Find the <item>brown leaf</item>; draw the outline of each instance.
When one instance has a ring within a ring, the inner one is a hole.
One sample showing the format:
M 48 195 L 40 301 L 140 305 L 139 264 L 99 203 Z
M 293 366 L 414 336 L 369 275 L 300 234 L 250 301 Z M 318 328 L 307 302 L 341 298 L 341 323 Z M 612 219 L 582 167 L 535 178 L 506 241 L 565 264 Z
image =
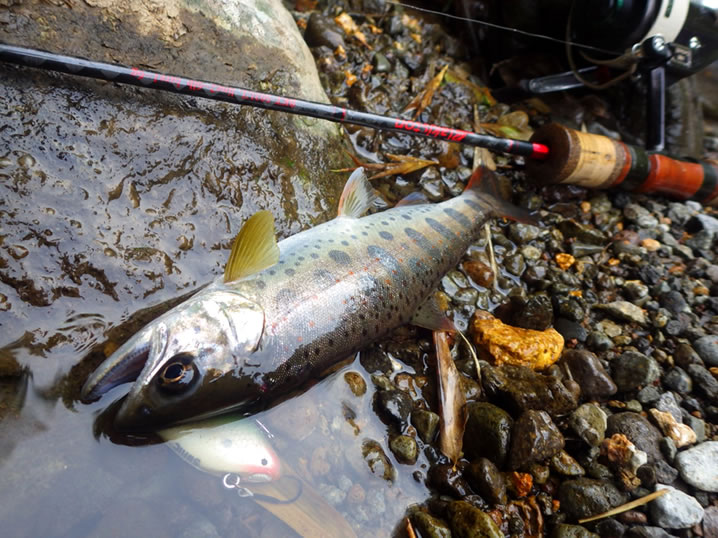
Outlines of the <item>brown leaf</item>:
M 314 10 L 317 6 L 318 0 L 295 0 L 295 9 L 300 12 L 305 12 Z
M 476 84 L 470 81 L 464 76 L 458 72 L 451 69 L 446 75 L 446 82 L 460 83 L 470 89 L 480 104 L 484 104 L 489 106 L 493 106 L 498 102 L 491 94 L 488 88 Z
M 444 76 L 448 68 L 448 64 L 441 69 L 441 70 L 429 83 L 423 92 L 415 97 L 407 106 L 404 111 L 415 110 L 414 119 L 418 118 L 427 106 L 431 103 L 434 94 L 441 84 L 444 78 Z
M 363 45 L 372 50 L 372 47 L 368 43 L 364 34 L 359 29 L 358 25 L 353 20 L 350 15 L 346 13 L 342 13 L 333 19 L 341 27 L 346 34 L 358 40 Z
M 439 387 L 440 413 L 441 420 L 440 425 L 440 449 L 455 465 L 462 453 L 462 443 L 466 420 L 466 403 L 460 380 L 460 375 L 452 359 L 448 341 L 448 334 L 443 331 L 434 331 L 433 335 L 436 352 Z

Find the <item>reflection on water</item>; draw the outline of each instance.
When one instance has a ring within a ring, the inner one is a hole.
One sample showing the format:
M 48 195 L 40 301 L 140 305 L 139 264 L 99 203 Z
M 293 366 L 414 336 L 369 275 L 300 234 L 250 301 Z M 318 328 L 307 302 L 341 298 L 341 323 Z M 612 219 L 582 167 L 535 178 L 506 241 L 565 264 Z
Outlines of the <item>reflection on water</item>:
M 271 444 L 282 462 L 282 480 L 268 484 L 255 485 L 250 489 L 260 497 L 289 498 L 296 490 L 298 480 L 303 486 L 298 500 L 285 506 L 241 497 L 224 486 L 221 477 L 207 474 L 187 464 L 156 437 L 125 436 L 111 430 L 112 398 L 118 399 L 127 388 L 119 387 L 95 404 L 68 408 L 36 390 L 32 375 L 26 370 L 1 385 L 0 482 L 0 519 L 6 536 L 106 536 L 110 535 L 185 536 L 292 536 L 284 518 L 305 534 L 311 534 L 311 518 L 320 520 L 325 530 L 348 523 L 359 536 L 377 533 L 387 536 L 400 522 L 408 506 L 428 498 L 428 490 L 411 475 L 429 467 L 423 454 L 414 466 L 399 464 L 387 445 L 387 428 L 372 411 L 374 387 L 358 359 L 302 393 L 256 416 L 272 434 Z M 358 375 L 368 388 L 362 396 L 355 395 L 346 379 L 356 382 Z M 394 360 L 395 374 L 414 370 Z

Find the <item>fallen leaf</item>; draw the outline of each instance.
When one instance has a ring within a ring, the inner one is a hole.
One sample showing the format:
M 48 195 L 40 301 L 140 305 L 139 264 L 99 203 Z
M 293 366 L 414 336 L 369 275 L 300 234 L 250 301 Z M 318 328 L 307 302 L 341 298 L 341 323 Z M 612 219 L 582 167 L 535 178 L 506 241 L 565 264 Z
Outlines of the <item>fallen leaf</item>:
M 295 9 L 300 12 L 311 11 L 315 9 L 318 3 L 318 0 L 295 0 Z
M 462 453 L 462 445 L 466 419 L 466 403 L 459 373 L 455 365 L 450 352 L 447 333 L 443 331 L 434 331 L 433 336 L 436 352 L 439 387 L 440 433 L 440 449 L 455 465 Z
M 558 266 L 564 271 L 570 268 L 575 262 L 575 258 L 571 254 L 565 253 L 557 253 L 555 256 L 555 260 Z
M 357 82 L 358 79 L 357 79 L 356 75 L 355 75 L 348 70 L 345 70 L 345 81 L 348 87 L 350 87 Z
M 334 18 L 335 22 L 339 25 L 346 34 L 358 40 L 363 45 L 372 50 L 372 47 L 368 43 L 365 35 L 359 29 L 358 25 L 353 20 L 350 15 L 346 13 L 343 13 Z
M 423 92 L 415 97 L 406 107 L 404 111 L 415 110 L 414 119 L 417 119 L 425 109 L 431 102 L 434 94 L 441 84 L 444 78 L 444 76 L 448 68 L 448 64 L 441 69 L 441 70 L 437 75 L 432 78 Z
M 334 172 L 345 172 L 352 171 L 357 167 L 362 167 L 368 170 L 375 170 L 379 172 L 368 179 L 376 179 L 393 175 L 408 174 L 426 167 L 439 164 L 438 162 L 405 155 L 385 154 L 394 162 L 384 163 L 364 163 L 360 161 L 354 156 L 350 155 L 356 166 L 355 168 L 348 168 L 331 170 Z
M 543 331 L 539 331 L 510 326 L 493 317 L 488 317 L 478 311 L 471 320 L 475 344 L 490 355 L 496 365 L 507 364 L 526 366 L 535 370 L 542 370 L 554 364 L 560 356 L 564 346 L 564 339 L 553 327 Z
M 491 95 L 490 91 L 487 87 L 480 86 L 470 81 L 465 77 L 453 70 L 449 70 L 445 77 L 446 82 L 451 83 L 458 83 L 467 87 L 475 96 L 479 104 L 490 106 L 494 106 L 497 102 L 495 98 Z

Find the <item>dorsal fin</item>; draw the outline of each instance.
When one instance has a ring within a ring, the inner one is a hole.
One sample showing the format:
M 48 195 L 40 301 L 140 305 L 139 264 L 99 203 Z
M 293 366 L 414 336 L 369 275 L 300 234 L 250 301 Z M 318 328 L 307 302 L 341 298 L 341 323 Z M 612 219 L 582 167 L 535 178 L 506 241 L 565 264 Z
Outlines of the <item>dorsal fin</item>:
M 372 187 L 368 181 L 366 175 L 364 168 L 358 167 L 351 175 L 347 181 L 339 201 L 338 216 L 357 218 L 363 216 L 374 203 L 377 197 Z
M 229 282 L 251 275 L 279 262 L 279 251 L 274 230 L 274 220 L 271 212 L 264 210 L 256 213 L 246 221 L 235 238 L 227 264 L 225 268 L 224 281 Z
M 473 193 L 477 195 L 481 204 L 494 215 L 527 224 L 538 225 L 537 219 L 524 209 L 516 206 L 504 200 L 501 195 L 498 180 L 498 176 L 488 168 L 484 166 L 480 166 L 475 169 L 470 177 L 464 193 Z
M 396 207 L 416 205 L 420 205 L 429 203 L 429 202 L 425 194 L 421 192 L 416 191 L 409 194 L 400 200 L 395 206 Z

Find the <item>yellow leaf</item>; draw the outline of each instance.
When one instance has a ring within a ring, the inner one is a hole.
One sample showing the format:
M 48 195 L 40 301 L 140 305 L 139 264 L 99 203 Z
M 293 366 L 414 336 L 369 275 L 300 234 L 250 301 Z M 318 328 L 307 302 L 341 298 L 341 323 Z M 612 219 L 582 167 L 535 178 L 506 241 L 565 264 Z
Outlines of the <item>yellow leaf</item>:
M 405 111 L 411 110 L 415 110 L 414 119 L 418 118 L 423 111 L 431 102 L 435 92 L 441 84 L 449 65 L 445 65 L 441 70 L 429 83 L 423 92 L 414 98 L 405 109 Z
M 462 447 L 466 418 L 466 402 L 461 383 L 461 377 L 452 359 L 448 341 L 447 333 L 442 331 L 433 331 L 433 337 L 436 351 L 439 388 L 440 414 L 440 449 L 455 465 L 462 453 Z

